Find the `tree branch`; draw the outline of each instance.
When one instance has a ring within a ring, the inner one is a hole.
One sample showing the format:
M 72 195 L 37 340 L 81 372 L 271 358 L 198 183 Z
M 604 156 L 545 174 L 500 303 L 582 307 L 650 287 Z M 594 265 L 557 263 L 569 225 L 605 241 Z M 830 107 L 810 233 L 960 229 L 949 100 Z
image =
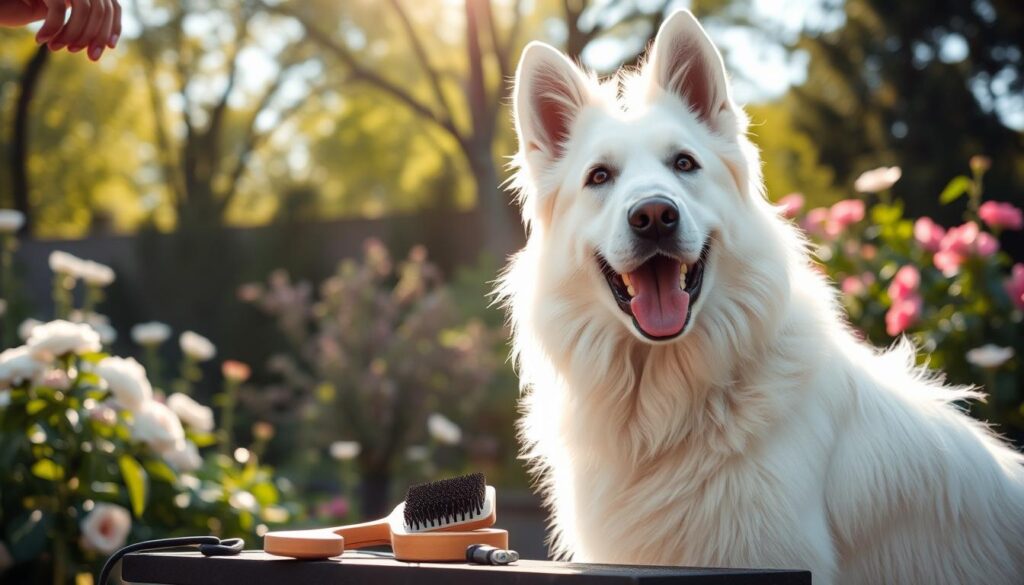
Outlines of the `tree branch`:
M 166 184 L 171 193 L 172 203 L 176 208 L 186 197 L 175 149 L 165 125 L 166 113 L 164 106 L 164 101 L 155 78 L 155 74 L 157 67 L 151 44 L 147 40 L 147 28 L 138 8 L 137 2 L 132 2 L 136 20 L 141 24 L 142 32 L 139 36 L 140 52 L 147 66 L 143 74 L 146 81 L 153 117 L 157 144 L 160 150 L 159 159 Z
M 487 11 L 491 18 L 492 37 L 494 45 L 494 50 L 497 57 L 502 78 L 502 83 L 508 83 L 511 79 L 512 75 L 511 70 L 511 62 L 512 52 L 519 34 L 523 18 L 523 12 L 522 8 L 523 0 L 515 0 L 513 7 L 513 19 L 506 36 L 504 43 L 500 42 L 493 17 L 493 11 Z
M 216 104 L 211 111 L 210 118 L 206 134 L 214 151 L 212 158 L 216 161 L 220 131 L 230 96 L 233 91 L 237 78 L 237 73 L 241 48 L 247 38 L 250 15 L 246 15 L 246 7 L 242 6 L 240 10 L 241 14 L 236 25 L 236 35 L 229 60 L 230 64 L 225 88 Z
M 336 41 L 317 27 L 313 25 L 305 18 L 282 6 L 265 6 L 267 10 L 292 17 L 302 24 L 311 39 L 322 47 L 328 50 L 349 67 L 352 81 L 364 81 L 374 86 L 407 106 L 415 113 L 436 124 L 449 133 L 460 143 L 465 142 L 465 137 L 452 121 L 437 112 L 394 83 L 383 77 L 359 62 L 348 48 Z
M 400 0 L 389 0 L 401 23 L 416 56 L 428 78 L 438 103 L 444 111 L 443 117 L 449 121 L 454 119 L 451 107 L 445 96 L 438 72 L 433 66 L 418 34 L 413 26 L 408 14 L 401 4 Z
M 287 76 L 286 68 L 277 77 L 264 91 L 248 121 L 240 150 L 234 166 L 228 176 L 227 186 L 222 194 L 218 198 L 218 205 L 221 212 L 227 208 L 237 193 L 239 182 L 245 171 L 253 153 L 279 128 L 305 104 L 305 100 L 297 100 L 291 105 L 278 113 L 278 123 L 266 132 L 256 132 L 256 123 L 259 116 L 268 107 Z M 310 89 L 309 94 L 313 95 L 318 93 L 325 87 L 321 85 Z

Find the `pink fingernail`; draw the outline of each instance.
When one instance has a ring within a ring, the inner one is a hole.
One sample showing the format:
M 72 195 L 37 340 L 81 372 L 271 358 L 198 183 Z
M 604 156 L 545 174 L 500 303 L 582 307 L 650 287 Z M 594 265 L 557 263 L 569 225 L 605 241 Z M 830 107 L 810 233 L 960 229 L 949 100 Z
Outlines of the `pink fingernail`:
M 102 47 L 91 47 L 88 54 L 91 60 L 97 61 L 102 54 Z
M 120 36 L 120 33 L 115 33 L 117 34 L 112 35 L 110 42 L 110 47 L 112 48 L 116 47 L 118 41 Z
M 77 52 L 81 51 L 84 47 L 82 46 L 69 46 L 68 50 L 71 52 Z

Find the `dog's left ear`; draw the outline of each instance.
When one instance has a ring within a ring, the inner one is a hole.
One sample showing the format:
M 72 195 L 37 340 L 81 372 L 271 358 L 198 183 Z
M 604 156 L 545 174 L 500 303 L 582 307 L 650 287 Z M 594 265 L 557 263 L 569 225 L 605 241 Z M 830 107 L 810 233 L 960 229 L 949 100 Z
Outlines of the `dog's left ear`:
M 677 95 L 699 119 L 718 133 L 729 134 L 737 130 L 737 120 L 729 94 L 729 89 L 723 62 L 720 54 L 694 15 L 689 10 L 678 10 L 664 21 L 656 36 L 647 65 L 654 87 Z

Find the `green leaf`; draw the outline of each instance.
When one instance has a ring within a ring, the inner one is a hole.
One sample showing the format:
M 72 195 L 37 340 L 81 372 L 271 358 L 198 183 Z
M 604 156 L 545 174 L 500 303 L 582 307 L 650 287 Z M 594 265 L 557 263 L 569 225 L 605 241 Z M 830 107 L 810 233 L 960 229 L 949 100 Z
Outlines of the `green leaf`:
M 119 457 L 119 466 L 128 491 L 133 513 L 136 517 L 140 517 L 145 510 L 148 488 L 148 478 L 145 471 L 138 461 L 129 455 L 123 455 Z
M 64 476 L 64 469 L 54 461 L 47 459 L 42 459 L 34 464 L 31 469 L 32 474 L 44 480 L 53 481 L 61 480 Z
M 198 448 L 208 447 L 216 444 L 216 436 L 212 433 L 188 431 L 188 438 L 193 441 Z
M 47 400 L 38 399 L 34 399 L 29 401 L 26 405 L 26 410 L 29 415 L 34 415 L 40 412 L 46 408 L 48 404 Z
M 942 192 L 939 198 L 940 203 L 945 205 L 957 200 L 969 190 L 973 185 L 972 179 L 962 175 L 951 180 Z
M 173 484 L 177 478 L 177 474 L 165 462 L 158 460 L 153 459 L 146 461 L 145 468 L 150 477 L 164 481 L 164 482 Z

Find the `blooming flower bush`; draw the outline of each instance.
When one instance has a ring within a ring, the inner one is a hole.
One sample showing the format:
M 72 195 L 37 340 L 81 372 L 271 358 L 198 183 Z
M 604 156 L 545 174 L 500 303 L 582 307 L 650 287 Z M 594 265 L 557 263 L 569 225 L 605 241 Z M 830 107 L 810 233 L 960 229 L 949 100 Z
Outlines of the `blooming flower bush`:
M 975 414 L 997 423 L 1019 441 L 1024 438 L 1024 381 L 1019 360 L 1024 347 L 1021 324 L 1024 307 L 1024 266 L 1000 250 L 999 234 L 1024 227 L 1020 209 L 1009 203 L 984 199 L 982 185 L 989 161 L 981 156 L 971 160 L 971 175 L 955 177 L 940 196 L 941 203 L 949 204 L 966 197 L 966 210 L 962 224 L 944 228 L 928 217 L 906 219 L 902 202 L 891 198 L 889 190 L 900 178 L 900 169 L 893 167 L 864 172 L 854 186 L 863 195 L 836 203 L 830 207 L 799 211 L 803 201 L 794 195 L 779 201 L 781 213 L 799 222 L 809 236 L 821 262 L 821 269 L 839 284 L 852 325 L 877 345 L 887 345 L 906 334 L 920 349 L 920 362 L 945 373 L 953 384 L 980 385 L 990 395 L 987 404 L 974 405 Z
M 145 367 L 133 358 L 109 355 L 106 349 L 114 337 L 102 331 L 110 325 L 94 313 L 104 288 L 116 278 L 111 268 L 57 251 L 51 258 L 58 312 L 69 319 L 25 322 L 18 330 L 26 343 L 0 352 L 0 507 L 0 580 L 15 582 L 50 579 L 53 583 L 66 583 L 81 575 L 94 574 L 103 558 L 130 540 L 194 533 L 254 537 L 272 523 L 284 522 L 295 509 L 286 506 L 280 491 L 288 485 L 274 479 L 271 469 L 259 463 L 256 448 L 215 452 L 206 448 L 231 435 L 217 432 L 213 410 L 189 397 L 190 381 L 177 384 L 186 391 L 165 396 L 161 387 L 154 387 Z M 186 353 L 185 365 L 214 357 L 214 344 L 195 333 L 187 333 L 179 340 Z M 167 339 L 171 329 L 158 323 L 133 329 L 133 337 L 145 348 L 154 348 Z M 79 283 L 84 284 L 85 295 L 72 294 Z M 74 298 L 84 299 L 76 308 Z
M 378 513 L 389 500 L 390 479 L 403 468 L 406 448 L 415 445 L 429 445 L 436 450 L 455 449 L 463 440 L 463 433 L 456 421 L 470 419 L 480 405 L 484 392 L 499 362 L 493 348 L 501 334 L 477 320 L 464 320 L 437 268 L 427 260 L 423 247 L 413 248 L 406 260 L 395 263 L 382 243 L 372 240 L 365 243 L 363 260 L 344 260 L 335 274 L 320 284 L 316 292 L 308 281 L 295 283 L 283 271 L 274 272 L 266 282 L 243 285 L 238 296 L 272 316 L 288 341 L 288 349 L 272 356 L 266 367 L 278 381 L 258 392 L 247 393 L 250 409 L 264 408 L 280 424 L 290 426 L 300 438 L 299 452 L 330 453 L 339 463 L 348 484 L 356 470 L 362 487 L 360 507 L 365 515 Z M 465 460 L 453 456 L 446 463 L 456 469 Z

